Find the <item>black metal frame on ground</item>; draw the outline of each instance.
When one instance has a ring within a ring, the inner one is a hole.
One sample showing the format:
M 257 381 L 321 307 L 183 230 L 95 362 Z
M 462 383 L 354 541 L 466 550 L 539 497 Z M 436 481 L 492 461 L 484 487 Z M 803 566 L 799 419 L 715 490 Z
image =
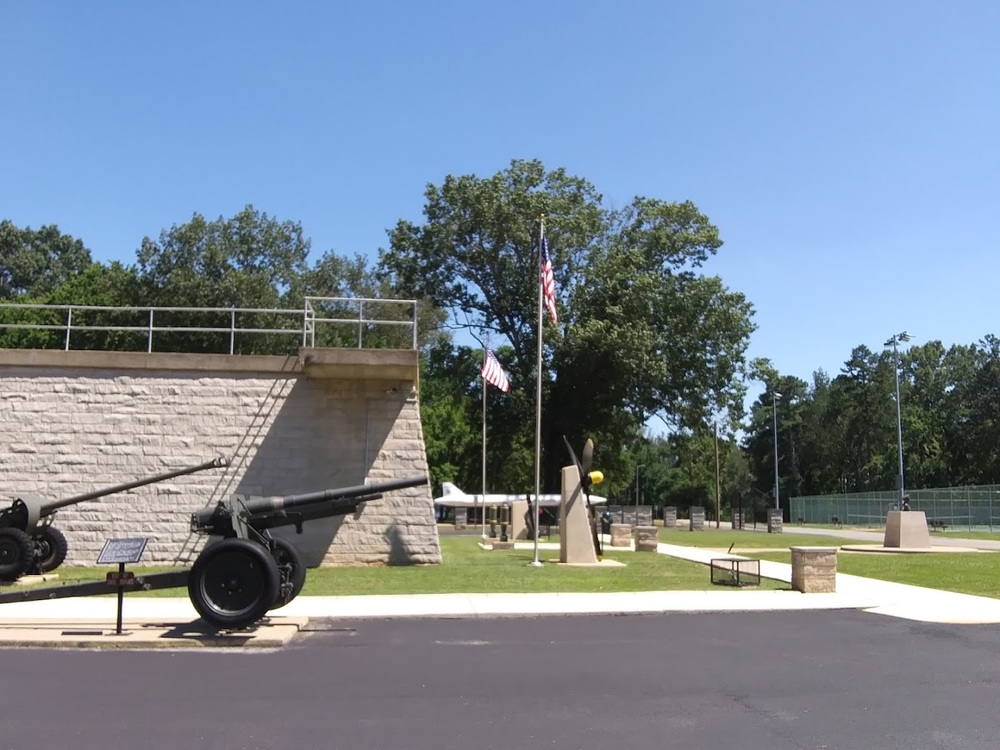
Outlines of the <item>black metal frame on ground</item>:
M 712 558 L 710 562 L 711 576 L 711 583 L 715 585 L 748 586 L 760 586 L 760 560 L 740 557 L 726 557 L 724 558 Z

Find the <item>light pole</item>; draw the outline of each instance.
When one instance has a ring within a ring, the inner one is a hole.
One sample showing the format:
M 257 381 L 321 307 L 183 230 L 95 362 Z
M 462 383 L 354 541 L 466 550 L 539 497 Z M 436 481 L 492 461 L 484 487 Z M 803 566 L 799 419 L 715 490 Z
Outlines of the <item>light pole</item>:
M 638 526 L 639 524 L 638 514 L 639 512 L 640 494 L 639 483 L 639 472 L 645 465 L 641 464 L 637 464 L 636 469 L 636 502 L 635 521 L 635 525 Z
M 895 395 L 896 399 L 898 447 L 898 458 L 899 462 L 897 480 L 898 489 L 899 507 L 902 511 L 905 494 L 904 489 L 904 470 L 901 419 L 901 405 L 900 396 L 898 343 L 908 341 L 913 337 L 905 331 L 894 336 L 885 342 L 884 346 L 892 345 L 894 354 Z
M 772 391 L 773 420 L 774 446 L 774 460 L 775 482 L 774 489 L 776 509 L 781 510 L 779 492 L 778 433 L 777 427 L 776 408 L 777 400 L 783 397 L 779 391 Z

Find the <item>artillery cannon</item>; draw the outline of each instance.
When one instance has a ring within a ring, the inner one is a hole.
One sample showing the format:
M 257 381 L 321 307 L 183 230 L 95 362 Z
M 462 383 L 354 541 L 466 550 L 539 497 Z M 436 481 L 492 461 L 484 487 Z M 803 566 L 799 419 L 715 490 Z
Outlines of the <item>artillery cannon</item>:
M 269 529 L 292 525 L 301 534 L 304 522 L 354 513 L 361 503 L 379 499 L 387 492 L 423 485 L 428 481 L 426 475 L 385 482 L 286 496 L 261 497 L 237 495 L 212 507 L 195 512 L 191 519 L 192 532 L 221 538 L 203 549 L 190 571 L 188 590 L 191 602 L 205 621 L 220 629 L 245 627 L 259 620 L 270 610 L 284 606 L 298 595 L 305 583 L 306 566 L 296 548 L 283 539 L 271 536 Z
M 218 457 L 210 461 L 141 479 L 53 501 L 48 501 L 35 495 L 18 495 L 8 508 L 0 510 L 0 581 L 12 581 L 26 573 L 47 573 L 62 565 L 68 550 L 68 544 L 64 534 L 51 524 L 58 509 L 146 485 L 212 468 L 220 468 L 230 465 L 227 457 Z
M 134 580 L 134 588 L 145 590 L 186 587 L 193 606 L 205 622 L 218 630 L 233 630 L 249 627 L 263 618 L 267 612 L 284 606 L 298 595 L 305 583 L 306 566 L 299 552 L 285 540 L 271 536 L 270 528 L 293 526 L 300 534 L 306 521 L 354 513 L 362 503 L 383 498 L 383 493 L 428 484 L 426 475 L 409 478 L 287 496 L 262 497 L 238 495 L 193 513 L 191 519 L 192 532 L 213 537 L 201 551 L 190 569 L 138 576 Z M 89 582 L 0 594 L 0 603 L 39 600 L 107 593 L 105 582 Z

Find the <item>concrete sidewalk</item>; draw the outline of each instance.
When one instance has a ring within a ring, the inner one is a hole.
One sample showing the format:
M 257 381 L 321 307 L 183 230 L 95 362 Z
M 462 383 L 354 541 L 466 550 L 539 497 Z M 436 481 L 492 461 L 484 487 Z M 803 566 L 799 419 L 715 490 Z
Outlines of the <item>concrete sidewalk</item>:
M 845 606 L 896 617 L 927 622 L 962 624 L 987 624 L 1000 623 L 1000 599 L 944 591 L 838 573 L 836 583 L 836 593 L 820 595 L 830 597 L 832 601 L 842 601 Z M 665 544 L 660 543 L 657 548 L 659 553 L 706 564 L 714 557 L 726 556 L 724 551 Z M 761 576 L 791 584 L 791 564 L 761 560 L 760 564 Z M 810 600 L 819 594 L 793 594 Z M 975 540 L 965 540 L 975 544 Z

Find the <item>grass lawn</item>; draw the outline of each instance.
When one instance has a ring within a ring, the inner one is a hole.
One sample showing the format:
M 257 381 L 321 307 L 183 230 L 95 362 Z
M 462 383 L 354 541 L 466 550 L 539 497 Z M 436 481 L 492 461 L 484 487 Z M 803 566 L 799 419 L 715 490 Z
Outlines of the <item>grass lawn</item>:
M 837 561 L 837 570 L 841 573 L 968 594 L 1000 598 L 1000 578 L 997 574 L 1000 569 L 1000 553 L 927 553 L 909 554 L 840 552 Z M 760 559 L 790 563 L 791 552 L 775 552 L 759 554 Z
M 707 566 L 658 554 L 626 552 L 607 552 L 606 558 L 626 563 L 625 567 L 586 568 L 559 566 L 547 562 L 558 558 L 558 550 L 539 550 L 539 558 L 547 563 L 540 568 L 531 567 L 532 549 L 493 552 L 480 550 L 477 536 L 441 536 L 443 561 L 442 565 L 351 567 L 310 569 L 302 595 L 355 595 L 445 593 L 552 593 L 721 589 L 710 584 L 710 573 Z M 63 567 L 58 569 L 59 583 L 103 579 L 111 567 Z M 187 596 L 183 589 L 166 589 L 152 592 L 134 593 L 129 596 Z M 788 584 L 762 578 L 761 589 L 788 589 Z M 175 568 L 136 568 L 133 572 L 156 572 Z
M 658 532 L 661 543 L 704 548 L 715 548 L 728 549 L 731 544 L 735 544 L 734 551 L 741 549 L 780 549 L 792 546 L 839 546 L 847 544 L 857 544 L 856 540 L 818 535 L 788 533 L 770 534 L 766 532 L 719 530 L 707 528 L 701 531 L 690 531 L 686 529 L 663 529 Z

